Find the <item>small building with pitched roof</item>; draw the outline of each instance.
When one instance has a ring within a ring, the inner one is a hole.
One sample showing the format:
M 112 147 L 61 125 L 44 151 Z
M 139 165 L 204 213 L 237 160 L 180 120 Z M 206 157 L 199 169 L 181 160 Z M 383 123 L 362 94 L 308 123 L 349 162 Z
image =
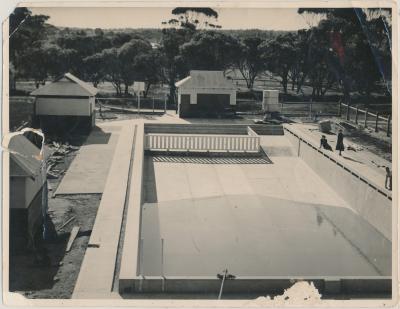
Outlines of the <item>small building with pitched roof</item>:
M 3 147 L 9 150 L 9 189 L 10 215 L 9 224 L 10 246 L 11 251 L 24 249 L 32 245 L 36 236 L 40 231 L 47 212 L 47 203 L 44 203 L 44 198 L 47 198 L 46 177 L 46 169 L 43 163 L 46 159 L 46 155 L 21 132 L 7 134 L 3 141 Z
M 180 117 L 189 117 L 220 116 L 224 114 L 234 112 L 236 105 L 236 88 L 231 81 L 226 78 L 222 71 L 208 71 L 192 70 L 188 76 L 175 84 L 178 94 L 178 112 Z
M 66 131 L 78 128 L 87 129 L 91 129 L 95 124 L 95 96 L 97 92 L 96 88 L 69 73 L 67 73 L 48 84 L 35 90 L 31 94 L 35 98 L 35 118 L 44 132 L 53 131 Z

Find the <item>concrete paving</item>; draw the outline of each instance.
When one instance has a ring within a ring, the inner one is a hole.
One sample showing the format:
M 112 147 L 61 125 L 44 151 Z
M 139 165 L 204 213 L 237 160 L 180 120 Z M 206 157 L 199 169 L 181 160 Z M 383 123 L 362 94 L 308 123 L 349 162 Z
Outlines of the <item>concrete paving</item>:
M 346 150 L 342 153 L 342 157 L 339 156 L 337 151 L 332 154 L 336 160 L 343 162 L 362 175 L 379 185 L 384 187 L 386 173 L 384 168 L 377 167 L 376 165 L 392 167 L 392 163 L 372 153 L 364 148 L 362 151 L 356 151 Z M 318 126 L 311 124 L 292 124 L 287 128 L 293 128 L 300 132 L 319 145 L 320 140 L 322 133 L 318 131 Z M 336 135 L 325 134 L 326 138 L 333 149 L 335 149 L 337 139 Z M 346 138 L 344 140 L 345 147 L 353 143 L 348 142 Z
M 114 279 L 115 269 L 115 263 L 117 256 L 122 221 L 127 192 L 127 187 L 129 179 L 129 172 L 131 161 L 131 153 L 133 145 L 135 132 L 135 124 L 132 122 L 121 129 L 120 138 L 116 146 L 115 157 L 112 161 L 109 174 L 96 217 L 96 220 L 92 230 L 89 242 L 73 294 L 73 298 L 86 298 L 102 294 L 107 295 L 111 293 Z
M 121 129 L 121 125 L 109 124 L 102 124 L 94 129 L 88 137 L 84 144 L 70 166 L 57 189 L 55 195 L 68 194 L 84 194 L 101 193 L 103 192 L 109 170 Z
M 300 159 L 293 155 L 293 150 L 284 136 L 270 137 L 263 144 L 273 146 L 270 152 L 271 164 L 205 164 L 170 162 L 160 162 L 147 156 L 145 164 L 145 202 L 142 213 L 142 238 L 143 243 L 141 273 L 145 275 L 188 276 L 214 276 L 226 268 L 236 276 L 377 276 L 391 275 L 391 243 L 367 222 L 359 216 L 315 173 Z

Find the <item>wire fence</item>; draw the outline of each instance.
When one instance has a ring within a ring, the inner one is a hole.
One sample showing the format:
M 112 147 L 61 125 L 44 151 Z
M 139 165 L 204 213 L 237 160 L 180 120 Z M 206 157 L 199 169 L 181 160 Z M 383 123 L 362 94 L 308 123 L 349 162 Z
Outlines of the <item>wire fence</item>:
M 280 102 L 280 113 L 285 116 L 292 117 L 305 117 L 328 116 L 337 116 L 339 112 L 339 102 Z M 259 114 L 263 114 L 262 102 L 254 100 L 237 100 L 237 112 Z
M 136 112 L 141 113 L 139 112 L 148 113 L 165 113 L 168 107 L 167 104 L 167 100 L 159 98 L 151 97 L 143 98 L 133 97 L 131 98 L 96 98 L 97 102 L 102 107 L 109 108 L 114 110 L 118 110 L 122 112 Z

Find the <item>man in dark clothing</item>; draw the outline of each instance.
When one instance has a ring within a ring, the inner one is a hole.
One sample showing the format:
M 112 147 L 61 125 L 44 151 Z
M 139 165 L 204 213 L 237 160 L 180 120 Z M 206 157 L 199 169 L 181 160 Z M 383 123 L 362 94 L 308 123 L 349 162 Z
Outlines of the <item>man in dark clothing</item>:
M 332 151 L 332 147 L 329 145 L 325 135 L 322 135 L 320 142 L 320 148 L 322 147 L 327 150 Z
M 341 156 L 341 152 L 344 151 L 344 146 L 343 139 L 344 137 L 341 129 L 340 128 L 337 138 L 336 150 L 340 151 L 339 152 L 340 157 Z

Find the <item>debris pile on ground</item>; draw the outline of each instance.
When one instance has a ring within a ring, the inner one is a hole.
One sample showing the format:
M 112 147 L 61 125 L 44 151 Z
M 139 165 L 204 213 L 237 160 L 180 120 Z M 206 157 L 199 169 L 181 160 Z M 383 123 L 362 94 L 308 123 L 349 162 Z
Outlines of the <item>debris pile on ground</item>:
M 47 162 L 47 178 L 50 179 L 55 179 L 57 178 L 64 173 L 65 173 L 65 170 L 61 170 L 56 168 L 59 163 L 64 163 L 65 157 L 66 156 L 72 152 L 79 150 L 79 147 L 70 145 L 69 143 L 62 144 L 57 142 L 52 142 L 52 143 L 48 145 L 51 154 L 48 159 Z
M 354 151 L 355 151 L 355 152 L 364 150 L 364 147 L 361 146 L 353 143 L 347 145 L 347 150 Z
M 329 120 L 322 120 L 318 122 L 319 131 L 323 133 L 327 133 L 327 134 L 331 132 L 331 121 Z

